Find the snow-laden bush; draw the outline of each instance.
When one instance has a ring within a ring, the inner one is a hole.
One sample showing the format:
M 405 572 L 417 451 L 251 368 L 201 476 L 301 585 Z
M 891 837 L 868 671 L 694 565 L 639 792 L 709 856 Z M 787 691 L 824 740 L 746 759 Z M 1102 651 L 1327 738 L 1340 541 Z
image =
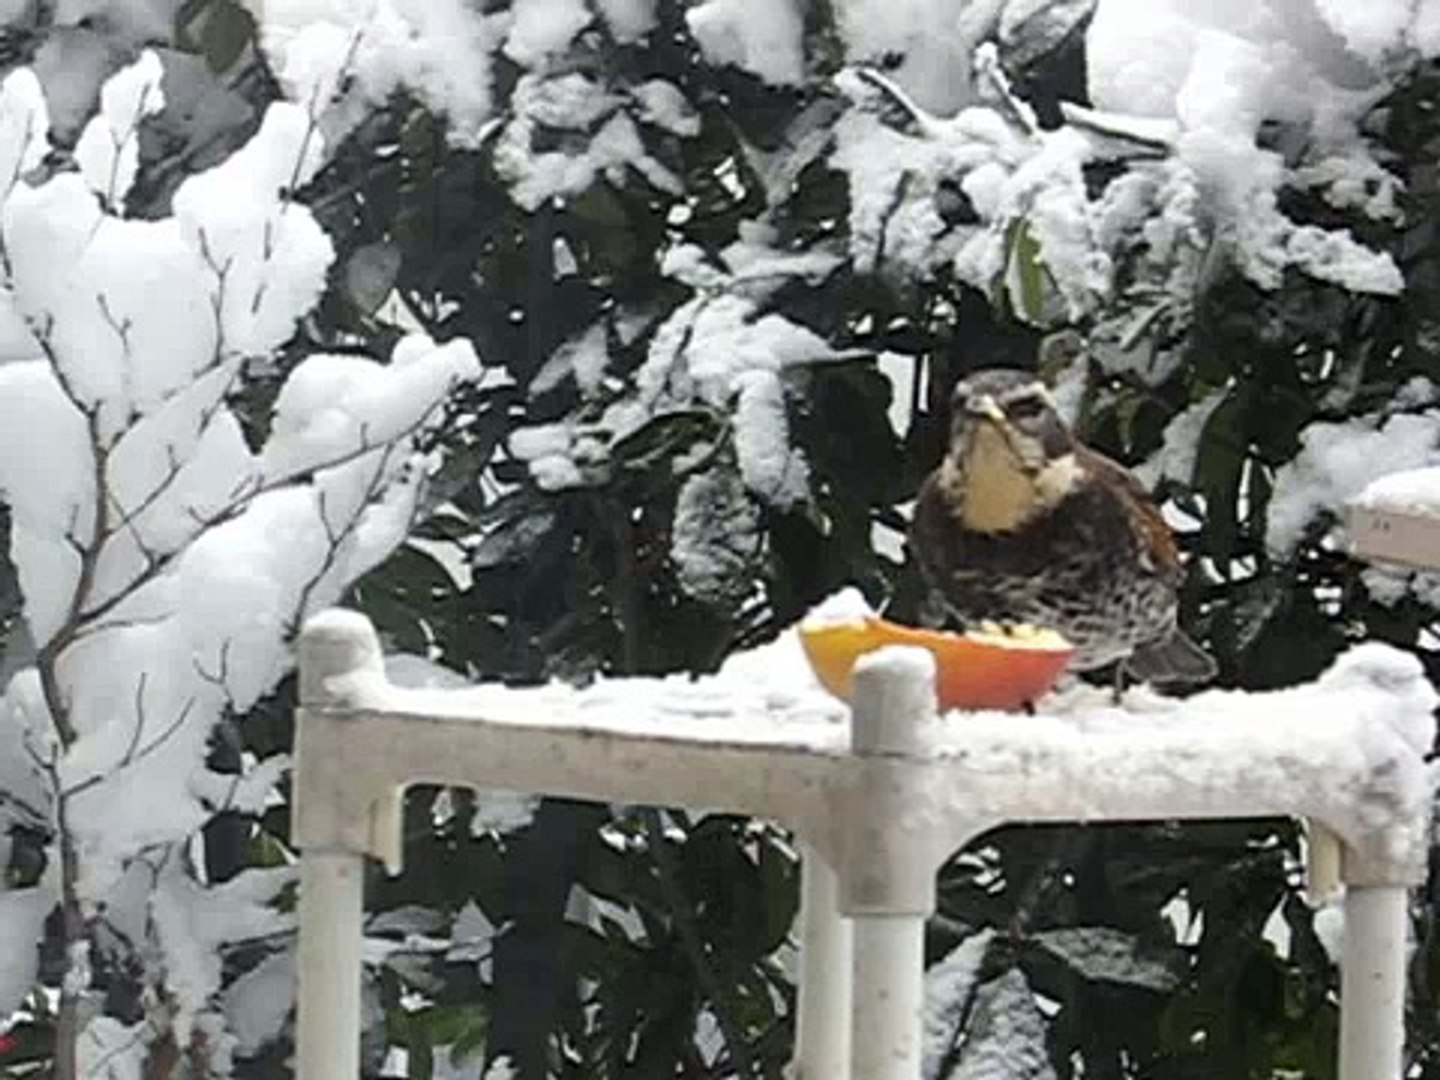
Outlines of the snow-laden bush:
M 295 195 L 323 163 L 324 142 L 304 106 L 273 104 L 256 134 L 226 161 L 182 183 L 166 216 L 139 220 L 124 213 L 137 174 L 141 125 L 165 107 L 160 60 L 149 52 L 109 80 L 74 150 L 75 169 L 50 167 L 46 100 L 29 69 L 14 70 L 0 88 L 0 259 L 0 480 L 32 657 L 14 666 L 0 702 L 0 819 L 47 839 L 47 872 L 34 884 L 0 893 L 0 1017 L 57 989 L 56 1076 L 140 1075 L 141 1064 L 188 1061 L 197 1075 L 225 1075 L 232 1054 L 274 1034 L 253 1022 L 267 1012 L 278 1023 L 273 982 L 221 997 L 227 959 L 241 943 L 284 944 L 287 868 L 251 869 L 222 884 L 205 881 L 196 837 L 217 813 L 258 813 L 288 765 L 284 755 L 249 761 L 239 776 L 210 771 L 205 758 L 222 714 L 243 714 L 291 668 L 290 645 L 302 620 L 384 559 L 409 533 L 434 456 L 421 446 L 450 390 L 479 371 L 470 346 L 406 336 L 384 364 L 352 355 L 308 355 L 287 376 L 259 444 L 251 445 L 233 404 L 252 367 L 274 356 L 323 294 L 334 253 L 327 235 Z M 60 963 L 39 968 L 43 923 L 58 909 Z
M 1438 29 L 1429 4 L 1267 0 L 520 0 L 482 5 L 414 0 L 252 0 L 262 53 L 293 101 L 325 103 L 320 127 L 352 146 L 354 174 L 321 187 L 347 278 L 382 277 L 426 326 L 473 333 L 509 372 L 468 399 L 467 427 L 447 434 L 480 479 L 461 483 L 429 536 L 446 565 L 413 553 L 375 578 L 365 597 L 387 631 L 481 677 L 529 678 L 708 668 L 841 584 L 858 583 L 902 618 L 916 587 L 900 538 L 918 477 L 935 461 L 955 377 L 988 363 L 1041 367 L 1080 433 L 1152 484 L 1191 557 L 1183 614 L 1237 686 L 1268 686 L 1310 678 L 1361 631 L 1414 648 L 1434 621 L 1432 581 L 1354 567 L 1329 535 L 1336 505 L 1384 469 L 1436 459 L 1440 254 L 1433 238 Z M 1295 831 L 1274 821 L 1243 828 L 998 834 L 945 869 L 937 937 L 988 940 L 983 969 L 937 984 L 931 1068 L 960 1075 L 1321 1075 L 1331 1047 L 1333 971 L 1295 885 Z M 426 850 L 439 865 L 466 865 L 498 934 L 484 975 L 438 962 L 384 974 L 423 999 L 395 1006 L 415 1054 L 443 1044 L 513 1050 L 522 1074 L 566 1067 L 594 1077 L 777 1066 L 785 1051 L 784 923 L 793 882 L 786 839 L 751 823 L 574 812 L 548 806 L 524 840 L 490 847 L 442 815 Z M 456 923 L 471 893 L 413 879 L 386 892 L 415 922 Z M 368 285 L 333 320 L 345 332 L 376 333 Z

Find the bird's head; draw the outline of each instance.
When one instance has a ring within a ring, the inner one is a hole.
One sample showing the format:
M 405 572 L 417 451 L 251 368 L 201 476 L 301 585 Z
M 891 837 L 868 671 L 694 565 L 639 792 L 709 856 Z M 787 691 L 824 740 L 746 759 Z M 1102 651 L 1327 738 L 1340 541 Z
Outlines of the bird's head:
M 1076 444 L 1045 385 L 1030 373 L 1007 369 L 985 369 L 962 380 L 953 390 L 950 444 L 942 470 L 942 482 L 952 491 L 961 518 L 969 528 L 991 532 L 1012 531 L 1063 500 L 1080 480 L 1082 471 L 1075 454 Z

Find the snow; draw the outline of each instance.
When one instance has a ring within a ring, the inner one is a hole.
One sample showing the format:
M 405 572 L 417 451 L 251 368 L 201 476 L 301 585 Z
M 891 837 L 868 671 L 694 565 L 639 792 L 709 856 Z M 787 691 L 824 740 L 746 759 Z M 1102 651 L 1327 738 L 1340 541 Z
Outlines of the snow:
M 1213 413 L 1226 399 L 1228 390 L 1223 388 L 1212 391 L 1177 414 L 1167 425 L 1162 436 L 1162 446 L 1148 459 L 1134 470 L 1134 475 L 1145 487 L 1154 489 L 1163 479 L 1189 485 L 1192 481 L 1202 435 Z
M 510 185 L 512 199 L 525 210 L 534 210 L 548 201 L 581 193 L 603 178 L 618 187 L 625 185 L 632 170 L 663 192 L 678 196 L 684 189 L 679 178 L 647 152 L 634 117 L 628 111 L 635 103 L 606 89 L 600 82 L 576 71 L 551 77 L 534 73 L 525 74 L 516 85 L 511 100 L 511 117 L 492 148 L 495 169 Z M 559 149 L 541 150 L 536 144 L 555 144 L 554 131 L 575 135 Z M 641 105 L 640 114 L 645 115 L 649 106 Z
M 228 1031 L 235 1039 L 234 1053 L 242 1057 L 254 1056 L 279 1035 L 293 1008 L 296 976 L 296 959 L 293 951 L 285 950 L 267 957 L 226 986 L 219 999 L 219 1007 L 223 1013 Z
M 1430 516 L 1440 516 L 1440 466 L 1389 472 L 1370 483 L 1353 499 L 1353 505 L 1367 509 Z
M 1134 935 L 1111 927 L 1099 926 L 1056 927 L 1034 933 L 1033 941 L 1042 949 L 1065 962 L 1068 967 L 1088 980 L 1136 986 L 1163 993 L 1174 989 L 1179 980 L 1176 970 L 1162 959 L 1143 954 Z
M 0 198 L 7 198 L 22 175 L 38 165 L 46 153 L 49 128 L 48 108 L 38 80 L 31 69 L 21 68 L 8 74 L 0 85 L 0 176 L 3 187 Z
M 1331 963 L 1338 965 L 1341 961 L 1343 954 L 1345 923 L 1345 913 L 1343 903 L 1338 900 L 1333 900 L 1315 913 L 1312 926 L 1315 934 Z
M 594 398 L 600 389 L 610 360 L 607 329 L 604 322 L 598 322 L 576 336 L 561 344 L 531 380 L 528 388 L 531 395 L 544 394 L 558 386 L 567 377 L 572 377 L 583 396 Z
M 232 943 L 286 932 L 293 927 L 293 918 L 273 906 L 280 892 L 296 879 L 293 869 L 251 870 L 222 885 L 203 887 L 173 864 L 159 878 L 150 906 L 166 972 L 166 982 L 174 997 L 175 1012 L 173 1021 L 179 1042 L 188 1042 L 191 1025 L 221 988 L 222 947 Z
M 922 107 L 945 116 L 975 101 L 971 62 L 976 45 L 995 30 L 1004 0 L 840 0 L 834 6 L 848 61 L 853 64 L 872 64 L 885 68 Z
M 524 67 L 537 67 L 552 56 L 566 51 L 577 34 L 591 22 L 592 16 L 584 0 L 514 0 L 511 10 L 512 23 L 504 45 L 505 55 Z
M 994 930 L 984 930 L 967 937 L 944 958 L 925 971 L 921 1072 L 922 1080 L 944 1080 L 939 1071 L 962 1033 L 972 998 L 976 991 L 979 973 L 995 936 Z
M 788 509 L 805 500 L 809 491 L 809 469 L 803 454 L 791 444 L 785 391 L 775 372 L 752 370 L 740 373 L 733 381 L 739 391 L 733 418 L 734 444 L 741 474 L 747 486 L 769 503 L 781 509 Z
M 1310 523 L 1323 513 L 1335 513 L 1347 502 L 1363 493 L 1370 484 L 1391 473 L 1440 464 L 1440 409 L 1417 413 L 1402 413 L 1382 419 L 1372 416 L 1337 422 L 1321 421 L 1302 430 L 1300 454 L 1277 471 L 1267 519 L 1267 543 L 1271 550 L 1283 556 L 1294 550 Z
M 55 904 L 55 897 L 48 887 L 37 886 L 32 888 L 0 890 L 0 1025 L 19 1008 L 24 998 L 33 988 L 39 969 L 39 944 L 43 936 L 43 924 Z
M 817 283 L 834 271 L 839 261 L 829 253 L 790 254 L 773 248 L 774 230 L 760 222 L 741 222 L 739 239 L 721 252 L 721 265 L 715 266 L 699 248 L 681 243 L 665 251 L 662 272 L 694 290 L 694 296 L 671 311 L 652 335 L 643 362 L 634 375 L 635 396 L 614 402 L 596 417 L 593 408 L 557 422 L 522 427 L 512 434 L 507 445 L 512 456 L 526 462 L 532 479 L 545 491 L 581 486 L 604 476 L 608 447 L 640 429 L 653 417 L 701 408 L 730 419 L 738 468 L 749 491 L 771 505 L 787 509 L 809 497 L 809 465 L 791 438 L 786 380 L 789 370 L 846 357 L 813 330 L 765 308 L 768 297 L 793 278 Z M 583 388 L 602 385 L 610 332 L 624 340 L 623 314 L 608 325 L 596 324 L 562 347 L 541 372 L 539 393 L 551 388 L 572 372 Z
M 932 114 L 902 65 L 893 80 L 873 70 L 844 70 L 835 82 L 856 104 L 837 124 L 833 162 L 850 180 L 850 253 L 857 269 L 922 283 L 947 265 L 964 281 L 988 293 L 1005 287 L 1024 318 L 1046 327 L 1102 313 L 1116 299 L 1117 267 L 1134 267 L 1135 289 L 1168 295 L 1182 323 L 1188 317 L 1199 267 L 1215 241 L 1247 277 L 1266 290 L 1276 288 L 1289 267 L 1358 292 L 1394 296 L 1403 282 L 1390 254 L 1365 247 L 1349 231 L 1298 224 L 1281 211 L 1280 194 L 1301 187 L 1336 205 L 1359 205 L 1372 215 L 1392 214 L 1398 181 L 1376 157 L 1361 131 L 1361 121 L 1390 83 L 1354 54 L 1307 0 L 1221 0 L 1197 7 L 1182 0 L 1100 0 L 1085 39 L 1093 110 L 1069 107 L 1066 127 L 1039 132 L 1025 102 L 1013 97 L 988 43 L 964 54 L 977 93 L 952 96 Z M 938 41 L 957 20 L 987 27 L 999 6 L 977 1 L 958 16 L 954 5 L 885 3 L 883 15 L 863 0 L 840 6 L 841 26 L 869 11 L 866 35 L 899 31 L 914 10 L 924 10 L 923 32 Z M 1294 125 L 1307 136 L 1294 166 L 1257 142 L 1263 125 L 1274 120 Z M 1023 296 L 1015 238 L 1023 228 L 1042 270 L 1041 297 Z M 1101 158 L 1126 161 L 1126 173 L 1097 194 L 1087 189 L 1083 168 Z M 979 221 L 947 216 L 957 182 Z M 879 37 L 855 57 L 908 56 L 903 41 L 878 49 Z M 1152 161 L 1134 156 L 1139 144 L 1164 155 Z
M 77 1071 L 79 1076 L 102 1078 L 106 1080 L 145 1080 L 148 1062 L 147 1025 L 143 1020 L 128 1026 L 109 1016 L 98 1015 L 86 1024 L 77 1041 Z
M 805 75 L 803 12 L 796 0 L 703 0 L 687 10 L 684 18 L 707 60 L 714 64 L 738 66 L 777 87 L 800 83 Z
M 694 137 L 700 134 L 701 124 L 698 114 L 680 89 L 672 82 L 662 79 L 652 79 L 632 87 L 631 93 L 639 107 L 638 119 L 684 138 Z
M 929 760 L 934 794 L 917 792 L 942 852 L 1005 822 L 1191 819 L 1291 815 L 1315 818 L 1398 874 L 1411 874 L 1424 851 L 1432 780 L 1424 760 L 1436 731 L 1432 711 L 1440 699 L 1414 656 L 1377 643 L 1349 649 L 1315 682 L 1273 692 L 1213 691 L 1178 700 L 1137 687 L 1116 707 L 1107 688 L 1076 684 L 1043 700 L 1035 717 L 992 712 L 950 713 L 924 735 L 916 759 Z M 585 690 L 558 683 L 529 688 L 482 685 L 462 690 L 408 690 L 387 686 L 368 667 L 333 676 L 327 685 L 340 701 L 369 712 L 458 723 L 484 722 L 473 760 L 445 764 L 477 785 L 522 770 L 541 790 L 583 791 L 591 798 L 673 798 L 781 819 L 795 827 L 828 830 L 845 828 L 823 793 L 847 771 L 850 740 L 845 707 L 819 689 L 792 629 L 766 647 L 731 658 L 715 676 L 598 680 Z M 923 651 L 890 648 L 871 663 L 914 676 L 934 661 Z M 366 772 L 377 785 L 404 781 L 389 757 Z M 704 750 L 727 754 L 723 778 L 701 768 Z M 375 728 L 378 745 L 395 747 L 404 727 Z M 1157 972 L 1131 964 L 1124 977 L 1155 981 Z M 550 740 L 544 762 L 533 757 L 536 735 Z M 1122 974 L 1117 960 L 1094 976 L 1113 980 Z M 766 783 L 783 761 L 788 784 Z M 859 608 L 853 596 L 835 605 Z
M 956 1065 L 944 1080 L 1055 1080 L 1056 1075 L 1049 1061 L 1046 1027 L 1027 979 L 1020 969 L 1012 968 L 981 986 L 976 992 L 973 1012 L 967 1025 L 967 1038 L 958 1055 Z
M 618 43 L 625 44 L 634 43 L 647 35 L 657 24 L 656 6 L 659 0 L 597 0 L 597 7 L 606 20 L 612 34 Z
M 75 148 L 75 157 L 83 179 L 107 202 L 123 210 L 126 195 L 134 183 L 139 168 L 139 127 L 143 120 L 160 112 L 166 102 L 160 83 L 164 72 L 155 51 L 146 50 L 139 61 L 107 81 L 101 91 L 99 112 L 85 127 Z
M 806 615 L 803 621 L 804 627 L 817 628 L 854 624 L 874 615 L 874 610 L 859 589 L 852 586 L 841 589 L 813 607 Z
M 460 338 L 439 346 L 423 334 L 405 337 L 395 348 L 389 364 L 351 355 L 315 354 L 304 359 L 283 386 L 275 402 L 271 434 L 261 458 L 261 470 L 269 484 L 313 470 L 333 458 L 337 447 L 359 454 L 401 438 L 433 421 L 436 404 L 462 381 L 479 377 L 481 367 L 471 344 Z
M 316 111 L 331 141 L 342 139 L 371 111 L 386 104 L 395 92 L 405 87 L 449 121 L 447 136 L 457 146 L 474 147 L 482 137 L 492 111 L 492 53 L 500 45 L 506 18 L 480 15 L 467 0 L 244 0 L 260 24 L 262 49 L 290 99 Z
M 670 555 L 675 564 L 677 580 L 686 594 L 705 603 L 722 605 L 740 600 L 754 585 L 754 566 L 763 545 L 759 507 L 735 472 L 717 468 L 688 477 L 680 488 L 675 505 Z
M 1343 0 L 1315 0 L 1315 6 L 1329 25 L 1344 38 L 1346 45 L 1357 54 L 1371 61 L 1383 60 L 1386 56 L 1408 47 L 1417 49 L 1426 55 L 1433 55 L 1440 47 L 1440 38 L 1437 34 L 1437 15 L 1432 5 L 1406 0 L 1376 0 L 1359 7 Z
M 225 709 L 241 715 L 290 669 L 289 638 L 307 612 L 328 604 L 405 539 L 433 461 L 416 443 L 455 383 L 480 374 L 469 344 L 405 337 L 387 365 L 355 357 L 304 357 L 279 392 L 269 439 L 252 451 L 228 402 L 247 361 L 271 358 L 322 294 L 333 254 L 329 240 L 294 194 L 322 165 L 326 146 L 304 108 L 283 102 L 270 108 L 252 138 L 229 157 L 180 185 L 170 215 L 139 221 L 121 216 L 136 171 L 135 126 L 143 118 L 160 121 L 159 63 L 148 53 L 109 80 L 76 150 L 78 170 L 29 175 L 47 150 L 46 109 L 32 75 L 12 73 L 0 89 L 0 166 L 8 171 L 0 212 L 8 261 L 1 296 L 6 356 L 0 367 L 0 495 L 12 511 L 11 550 L 24 595 L 24 638 L 34 644 L 0 697 L 0 745 L 9 819 L 53 829 L 54 784 L 67 792 L 66 825 L 80 862 L 71 883 L 88 912 L 99 905 L 155 963 L 145 989 L 177 1007 L 176 1025 L 202 1034 L 218 1069 L 236 1043 L 215 1010 L 223 953 L 240 939 L 282 931 L 287 919 L 267 905 L 283 881 L 268 871 L 245 872 L 222 887 L 202 887 L 182 853 L 217 809 L 261 810 L 288 764 L 283 755 L 250 764 L 240 776 L 211 773 L 204 765 L 214 726 Z M 113 1054 L 118 1076 L 138 1060 L 136 1033 L 101 1017 L 86 1030 L 81 1053 Z M 70 944 L 66 984 L 84 987 L 89 978 L 88 938 Z M 53 779 L 29 764 L 26 747 L 53 764 Z M 14 892 L 4 902 L 19 906 L 40 894 Z

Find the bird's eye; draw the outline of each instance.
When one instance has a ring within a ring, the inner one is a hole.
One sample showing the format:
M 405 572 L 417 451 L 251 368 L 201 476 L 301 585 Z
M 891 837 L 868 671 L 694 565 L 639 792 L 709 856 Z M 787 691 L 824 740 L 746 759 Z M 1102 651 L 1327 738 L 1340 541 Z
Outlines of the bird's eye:
M 1045 412 L 1047 407 L 1043 399 L 1036 396 L 1026 396 L 1007 403 L 1006 408 L 1007 415 L 1016 420 L 1025 420 L 1037 418 Z

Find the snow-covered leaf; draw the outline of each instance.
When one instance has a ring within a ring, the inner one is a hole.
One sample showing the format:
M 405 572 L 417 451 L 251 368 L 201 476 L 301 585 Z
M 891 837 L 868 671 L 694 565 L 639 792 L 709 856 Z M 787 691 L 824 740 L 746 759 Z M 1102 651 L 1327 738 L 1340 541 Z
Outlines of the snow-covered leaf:
M 942 960 L 925 972 L 921 1077 L 925 1080 L 939 1080 L 942 1065 L 951 1058 L 952 1052 L 964 1036 L 962 1025 L 968 1015 L 979 984 L 979 976 L 995 934 L 989 929 L 968 936 Z
M 944 1074 L 944 1080 L 1055 1080 L 1056 1075 L 1050 1062 L 1046 1039 L 1046 1026 L 1024 974 L 1017 967 L 987 982 L 976 991 L 970 1019 L 952 1068 Z
M 1062 961 L 1086 980 L 1123 984 L 1163 992 L 1173 989 L 1179 980 L 1178 968 L 1183 961 L 1178 954 L 1166 955 L 1144 945 L 1133 935 L 1108 927 L 1093 926 L 1051 929 L 1037 933 L 1032 937 L 1035 943 Z
M 44 922 L 55 904 L 55 897 L 47 887 L 0 891 L 0 1017 L 10 1016 L 19 1007 L 23 999 L 33 989 L 39 966 L 41 933 Z

